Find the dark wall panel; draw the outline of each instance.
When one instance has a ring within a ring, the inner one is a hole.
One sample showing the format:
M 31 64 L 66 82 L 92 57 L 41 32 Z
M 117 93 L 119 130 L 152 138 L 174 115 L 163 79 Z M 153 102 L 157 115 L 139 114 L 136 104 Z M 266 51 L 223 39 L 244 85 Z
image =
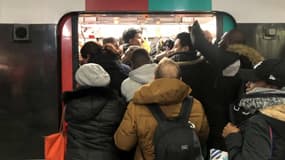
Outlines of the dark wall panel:
M 29 41 L 13 41 L 13 34 L 14 24 L 0 24 L 0 111 L 0 159 L 20 159 L 43 158 L 43 137 L 57 130 L 58 122 L 58 97 L 57 92 L 58 88 L 57 79 L 57 61 L 56 38 L 56 25 L 52 24 L 28 25 L 29 33 Z
M 238 26 L 239 31 L 240 30 L 246 35 L 247 43 L 251 46 L 255 48 L 262 53 L 264 57 L 269 58 L 273 58 L 280 57 L 282 54 L 284 58 L 285 51 L 284 53 L 285 45 L 284 47 L 285 41 L 285 25 L 284 23 L 272 24 L 251 23 L 242 23 L 238 24 Z

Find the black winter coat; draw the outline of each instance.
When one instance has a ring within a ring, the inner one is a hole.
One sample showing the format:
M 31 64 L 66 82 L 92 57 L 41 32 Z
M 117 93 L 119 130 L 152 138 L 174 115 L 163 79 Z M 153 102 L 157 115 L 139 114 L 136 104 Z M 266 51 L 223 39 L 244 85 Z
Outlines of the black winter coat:
M 272 117 L 270 117 L 260 113 L 260 114 L 254 116 L 247 121 L 244 126 L 240 128 L 240 132 L 231 134 L 226 137 L 226 143 L 229 154 L 229 160 L 285 160 L 285 122 Z M 270 127 L 272 132 L 272 137 L 270 134 Z M 284 113 L 283 115 L 282 115 L 284 120 Z
M 224 138 L 221 135 L 223 129 L 229 120 L 228 115 L 228 107 L 238 96 L 242 82 L 237 76 L 231 77 L 226 77 L 222 76 L 222 71 L 218 67 L 214 66 L 206 61 L 206 59 L 200 56 L 197 56 L 195 52 L 181 52 L 175 54 L 171 59 L 178 62 L 179 67 L 180 65 L 182 80 L 192 88 L 192 92 L 191 95 L 198 99 L 202 103 L 206 113 L 208 120 L 210 128 L 210 132 L 208 142 L 208 147 L 213 148 L 217 148 L 225 150 Z
M 128 76 L 129 71 L 130 73 L 130 68 L 129 68 L 121 62 L 118 58 L 116 54 L 107 52 L 105 53 L 95 54 L 94 57 L 90 58 L 89 63 L 96 63 L 100 65 L 109 73 L 111 80 L 109 87 L 115 89 L 120 95 L 121 93 L 121 84 Z
M 236 72 L 241 68 L 252 68 L 253 63 L 252 59 L 256 60 L 257 58 L 256 50 L 253 49 L 244 45 L 239 45 L 231 50 L 224 50 L 213 45 L 208 42 L 205 38 L 199 24 L 195 22 L 192 27 L 191 36 L 194 48 L 201 52 L 201 53 L 209 63 L 212 69 L 208 71 L 203 71 L 209 74 L 208 83 L 212 83 L 212 87 L 210 84 L 209 90 L 203 94 L 208 95 L 202 99 L 199 99 L 204 106 L 208 120 L 210 128 L 210 132 L 208 142 L 208 148 L 217 148 L 222 150 L 226 149 L 224 141 L 222 134 L 223 129 L 229 120 L 229 108 L 230 104 L 234 102 L 243 92 L 244 86 L 244 82 L 242 82 L 238 74 L 234 72 L 230 72 L 234 75 L 226 76 L 225 77 L 224 72 L 229 67 L 236 62 L 240 62 L 240 66 L 236 67 Z
M 177 63 L 180 67 L 182 80 L 184 82 L 189 86 L 190 86 L 192 90 L 191 95 L 196 98 L 202 103 L 204 108 L 207 109 L 213 105 L 207 106 L 204 105 L 208 105 L 207 100 L 208 97 L 210 92 L 213 92 L 215 79 L 216 79 L 216 75 L 215 77 L 216 72 L 208 62 L 203 57 L 198 55 L 195 51 L 189 51 L 187 52 L 179 52 L 172 56 L 171 59 L 177 62 Z
M 114 160 L 118 159 L 117 150 L 114 145 L 113 136 L 121 120 L 125 110 L 125 105 L 121 99 L 117 95 L 114 91 L 108 88 L 93 87 L 91 88 L 80 88 L 72 92 L 65 92 L 63 98 L 64 102 L 66 105 L 66 114 L 65 119 L 68 124 L 67 131 L 67 147 L 66 160 Z

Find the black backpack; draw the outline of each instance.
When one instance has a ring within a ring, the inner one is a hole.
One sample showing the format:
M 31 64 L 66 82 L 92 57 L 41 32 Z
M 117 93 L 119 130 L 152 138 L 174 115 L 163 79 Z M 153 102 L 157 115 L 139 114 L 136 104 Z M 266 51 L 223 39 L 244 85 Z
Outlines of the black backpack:
M 199 139 L 194 129 L 195 125 L 188 121 L 190 112 L 192 108 L 193 98 L 191 97 L 186 97 L 183 102 L 179 115 L 179 116 L 172 119 L 168 119 L 161 110 L 159 105 L 155 104 L 149 104 L 148 107 L 157 121 L 158 125 L 155 131 L 153 140 L 155 151 L 155 160 L 203 160 Z

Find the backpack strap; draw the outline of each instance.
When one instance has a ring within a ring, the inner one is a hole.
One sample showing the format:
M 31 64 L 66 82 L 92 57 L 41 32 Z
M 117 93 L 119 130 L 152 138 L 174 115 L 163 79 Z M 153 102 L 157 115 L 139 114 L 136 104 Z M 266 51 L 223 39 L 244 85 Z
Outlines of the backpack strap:
M 183 101 L 182 104 L 179 115 L 178 114 L 179 120 L 179 121 L 184 122 L 188 122 L 190 111 L 191 113 L 192 108 L 193 98 L 191 96 L 187 96 Z M 158 123 L 162 122 L 167 120 L 167 118 L 163 112 L 158 104 L 154 103 L 150 104 L 148 104 L 147 107 L 151 112 L 153 116 L 154 116 Z
M 192 96 L 189 96 L 185 97 L 184 101 L 183 99 L 181 110 L 180 108 L 179 118 L 181 122 L 185 122 L 188 123 L 189 119 L 189 114 L 191 113 L 193 102 L 193 98 Z
M 163 112 L 158 104 L 154 103 L 146 105 L 147 107 L 151 112 L 154 117 L 157 121 L 159 123 L 163 121 L 166 121 L 167 119 L 167 118 Z

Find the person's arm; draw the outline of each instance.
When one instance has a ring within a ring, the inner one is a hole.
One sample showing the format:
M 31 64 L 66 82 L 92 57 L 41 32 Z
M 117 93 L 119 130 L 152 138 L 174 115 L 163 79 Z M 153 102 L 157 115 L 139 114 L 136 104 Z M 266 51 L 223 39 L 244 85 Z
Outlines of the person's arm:
M 231 54 L 226 52 L 225 50 L 221 49 L 214 45 L 209 42 L 205 37 L 201 28 L 199 24 L 196 20 L 192 26 L 190 36 L 191 34 L 191 38 L 194 48 L 200 51 L 203 56 L 216 68 L 220 70 L 223 70 L 235 62 L 239 59 L 239 56 L 236 54 Z
M 225 140 L 229 155 L 229 159 L 232 160 L 266 160 L 270 159 L 271 151 L 271 145 L 269 133 L 269 127 L 267 132 L 267 125 L 263 127 L 260 123 L 256 123 L 248 122 L 251 123 L 247 125 L 244 129 L 244 131 L 242 135 L 241 132 L 230 133 L 232 134 L 227 135 Z
M 135 105 L 131 102 L 129 104 L 125 113 L 122 121 L 119 127 L 115 133 L 114 138 L 116 146 L 120 149 L 125 151 L 129 151 L 130 150 L 136 145 L 137 141 L 136 129 L 135 112 Z

